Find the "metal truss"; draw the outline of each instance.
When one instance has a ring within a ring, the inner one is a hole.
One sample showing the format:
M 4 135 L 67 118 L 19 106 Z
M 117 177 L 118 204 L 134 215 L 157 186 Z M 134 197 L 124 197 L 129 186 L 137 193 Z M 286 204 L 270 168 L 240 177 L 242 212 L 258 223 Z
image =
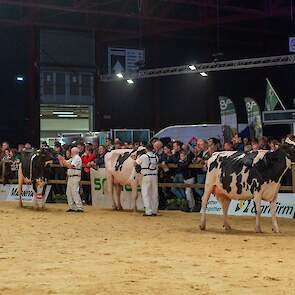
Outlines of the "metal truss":
M 246 59 L 241 59 L 237 60 L 216 62 L 209 63 L 195 64 L 195 70 L 191 70 L 188 65 L 178 66 L 172 67 L 158 68 L 145 70 L 141 70 L 137 73 L 133 73 L 125 74 L 125 79 L 142 79 L 147 78 L 167 76 L 188 74 L 192 74 L 204 72 L 212 72 L 232 70 L 236 70 L 245 69 L 266 67 L 288 65 L 295 64 L 295 54 L 293 55 L 287 55 L 266 57 Z M 100 80 L 104 82 L 120 80 L 116 75 L 101 75 Z

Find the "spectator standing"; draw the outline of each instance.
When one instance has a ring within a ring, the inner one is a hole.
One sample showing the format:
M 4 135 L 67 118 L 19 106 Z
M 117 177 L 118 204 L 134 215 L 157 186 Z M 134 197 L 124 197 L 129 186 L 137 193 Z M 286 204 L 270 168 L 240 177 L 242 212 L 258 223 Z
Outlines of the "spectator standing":
M 233 138 L 232 137 L 233 150 L 238 151 L 244 151 L 244 145 L 242 141 L 241 137 L 238 136 L 238 134 L 235 134 Z
M 270 146 L 268 140 L 269 139 L 265 136 L 263 136 L 259 141 L 259 149 L 266 150 L 270 150 Z
M 91 145 L 87 145 L 85 149 L 85 151 L 81 158 L 83 167 L 82 172 L 82 180 L 90 181 L 90 168 L 94 166 L 95 154 L 94 156 L 93 148 Z M 91 195 L 91 187 L 88 185 L 83 185 L 84 201 L 85 199 L 86 204 L 90 205 L 92 204 Z
M 230 142 L 226 142 L 225 141 L 223 150 L 226 151 L 233 151 L 234 149 L 233 144 Z
M 186 154 L 189 161 L 192 162 L 194 158 L 194 154 L 190 149 L 189 145 L 185 144 L 182 145 L 182 150 L 185 151 Z
M 65 156 L 64 155 L 61 144 L 60 142 L 55 142 L 54 145 L 54 153 L 53 164 L 59 164 L 58 155 L 63 156 Z M 61 180 L 65 179 L 65 169 L 61 167 L 57 168 L 52 168 L 52 177 L 56 180 Z M 65 186 L 63 185 L 54 185 L 53 187 L 54 193 L 60 195 L 64 195 L 65 193 Z
M 178 163 L 178 162 L 180 158 L 180 154 L 182 143 L 180 141 L 176 141 L 174 142 L 173 142 L 172 146 L 173 162 L 174 163 Z
M 5 155 L 5 151 L 8 149 L 9 151 L 9 146 L 8 142 L 3 142 L 2 144 L 0 156 L 0 160 L 2 160 Z
M 162 158 L 164 157 L 163 146 L 162 142 L 159 140 L 154 140 L 153 142 L 153 146 L 154 152 L 157 156 L 159 160 L 160 164 L 164 159 Z
M 272 151 L 272 152 L 277 150 L 279 148 L 280 144 L 277 140 L 272 140 L 270 143 L 270 151 Z
M 258 151 L 260 148 L 258 141 L 255 139 L 253 139 L 251 145 L 252 147 L 252 151 Z
M 180 158 L 177 164 L 175 179 L 175 182 L 181 183 L 192 184 L 195 182 L 190 169 L 188 169 L 189 165 L 191 164 L 191 160 L 189 159 L 186 151 L 182 150 L 180 152 Z M 190 188 L 184 188 L 186 189 L 178 188 L 172 188 L 172 192 L 179 198 L 183 198 L 187 200 L 189 209 L 189 212 L 192 212 L 195 207 L 195 201 L 192 189 Z
M 106 141 L 105 145 L 108 152 L 112 151 L 113 149 L 114 151 L 114 146 L 112 142 L 111 138 L 107 138 Z
M 81 142 L 77 144 L 77 147 L 79 151 L 79 156 L 82 157 L 82 154 L 83 156 L 85 150 L 85 146 L 83 142 Z
M 195 156 L 194 163 L 203 165 L 204 166 L 206 162 L 210 157 L 210 155 L 208 149 L 208 144 L 205 140 L 201 139 L 198 139 L 197 143 Z M 206 169 L 204 168 L 198 168 L 200 169 L 196 169 L 196 179 L 198 184 L 203 184 L 205 183 L 206 173 Z M 200 199 L 201 199 L 204 191 L 203 189 L 197 188 L 196 191 Z
M 107 150 L 105 146 L 104 145 L 100 145 L 98 148 L 98 153 L 95 159 L 95 164 L 97 168 L 105 168 L 105 163 L 104 159 L 105 155 L 107 152 Z

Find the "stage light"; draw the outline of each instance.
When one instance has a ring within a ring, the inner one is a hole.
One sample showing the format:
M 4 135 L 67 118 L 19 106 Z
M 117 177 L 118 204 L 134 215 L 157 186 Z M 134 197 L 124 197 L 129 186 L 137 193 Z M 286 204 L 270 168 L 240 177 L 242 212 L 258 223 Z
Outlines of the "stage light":
M 189 69 L 193 71 L 197 69 L 196 68 L 195 65 L 189 65 Z
M 132 79 L 128 79 L 127 82 L 129 84 L 134 84 L 134 81 Z
M 53 114 L 56 115 L 73 115 L 74 113 L 75 112 L 67 111 L 54 111 Z
M 24 76 L 20 75 L 17 75 L 16 77 L 16 81 L 19 82 L 24 82 Z
M 119 73 L 115 75 L 117 76 L 117 77 L 121 79 L 123 78 L 123 74 L 121 73 Z
M 199 74 L 203 77 L 207 77 L 209 75 L 207 73 L 203 72 L 202 72 Z

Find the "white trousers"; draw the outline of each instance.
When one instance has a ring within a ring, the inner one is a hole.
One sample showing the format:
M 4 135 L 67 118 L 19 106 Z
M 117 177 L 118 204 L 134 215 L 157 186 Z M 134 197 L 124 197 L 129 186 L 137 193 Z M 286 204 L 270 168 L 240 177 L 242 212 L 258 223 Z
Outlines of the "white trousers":
M 187 199 L 189 208 L 192 209 L 195 207 L 195 201 L 193 193 L 192 188 L 187 188 L 185 189 L 186 199 Z M 189 184 L 193 184 L 195 183 L 195 179 L 194 178 L 191 178 L 184 180 L 184 183 Z
M 83 207 L 81 199 L 79 192 L 80 184 L 79 185 L 80 179 L 80 177 L 76 176 L 72 177 L 68 177 L 67 183 L 67 187 L 66 192 L 68 204 L 70 209 L 75 210 L 79 209 L 83 210 Z
M 159 201 L 158 200 L 158 179 L 157 175 L 146 175 L 148 176 L 143 176 L 142 180 L 141 189 L 142 198 L 144 207 L 145 207 L 145 214 L 149 215 L 153 214 L 157 214 Z

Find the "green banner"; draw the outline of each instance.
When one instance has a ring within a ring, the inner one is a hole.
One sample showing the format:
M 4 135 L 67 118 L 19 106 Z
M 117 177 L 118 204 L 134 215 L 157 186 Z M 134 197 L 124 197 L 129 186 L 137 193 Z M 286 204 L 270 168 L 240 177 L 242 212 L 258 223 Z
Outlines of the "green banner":
M 245 98 L 244 98 L 247 114 L 248 119 L 248 123 L 250 130 L 250 135 L 251 139 L 260 139 L 262 136 L 262 124 L 260 108 L 259 106 L 254 99 L 247 97 Z
M 266 90 L 265 107 L 266 111 L 272 111 L 274 110 L 276 106 L 279 101 L 279 98 L 277 94 L 273 88 L 269 80 L 267 79 L 266 78 L 267 83 Z
M 219 98 L 221 122 L 224 128 L 224 135 L 225 141 L 227 141 L 231 140 L 233 135 L 237 133 L 237 117 L 235 107 L 231 99 L 227 97 L 221 96 Z

